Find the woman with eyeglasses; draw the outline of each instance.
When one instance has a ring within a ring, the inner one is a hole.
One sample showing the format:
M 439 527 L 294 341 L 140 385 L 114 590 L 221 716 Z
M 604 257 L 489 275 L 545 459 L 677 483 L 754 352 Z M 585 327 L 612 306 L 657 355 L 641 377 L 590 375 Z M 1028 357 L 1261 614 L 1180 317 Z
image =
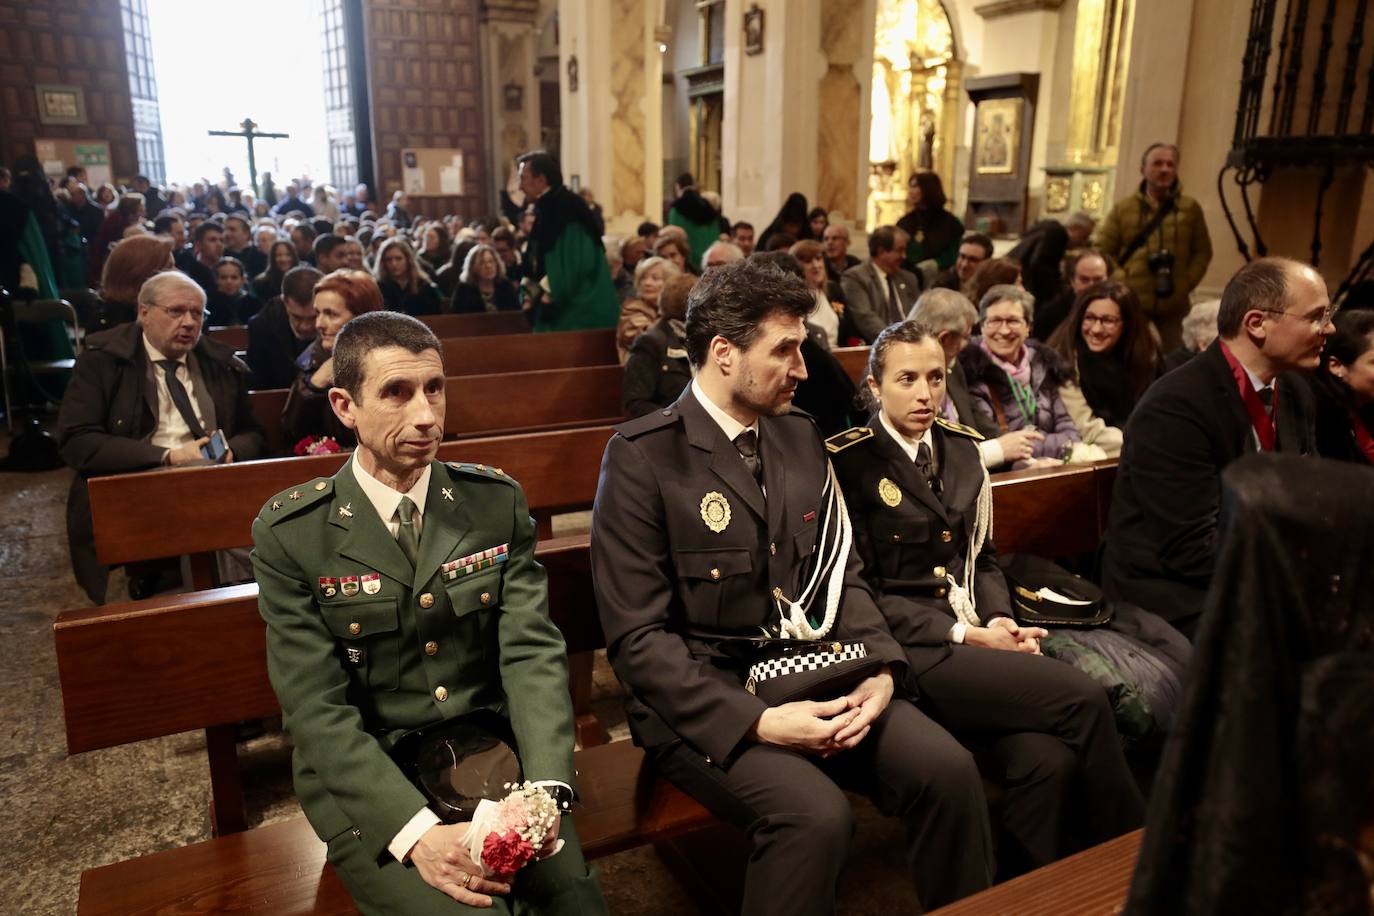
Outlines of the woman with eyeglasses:
M 1119 455 L 1126 421 L 1145 389 L 1158 377 L 1161 364 L 1160 355 L 1135 293 L 1124 284 L 1109 281 L 1089 287 L 1077 296 L 1068 317 L 1046 343 L 1066 364 L 1072 379 L 1060 386 L 1060 394 L 1084 441 L 1101 447 L 1109 457 Z
M 1311 379 L 1317 405 L 1316 424 L 1317 452 L 1324 457 L 1365 464 L 1374 464 L 1374 311 L 1346 309 L 1334 318 L 1335 333 L 1326 339 L 1321 366 Z
M 974 409 L 1004 433 L 1032 428 L 1044 436 L 1033 444 L 1031 458 L 1014 461 L 1012 469 L 1059 464 L 1066 460 L 1082 437 L 1059 392 L 1062 385 L 1073 379 L 1069 368 L 1053 349 L 1028 338 L 1034 306 L 1034 296 L 1017 286 L 1004 284 L 991 287 L 979 302 L 982 335 L 973 337 L 958 356 L 972 394 Z

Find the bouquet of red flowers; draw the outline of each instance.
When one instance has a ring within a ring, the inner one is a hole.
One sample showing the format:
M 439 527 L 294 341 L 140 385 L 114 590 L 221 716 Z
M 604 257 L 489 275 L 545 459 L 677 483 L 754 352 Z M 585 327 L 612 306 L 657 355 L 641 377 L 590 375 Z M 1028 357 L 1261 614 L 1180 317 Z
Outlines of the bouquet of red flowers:
M 337 453 L 342 450 L 338 442 L 333 438 L 329 436 L 311 437 L 307 436 L 298 441 L 293 448 L 293 454 L 297 456 L 310 456 Z
M 483 877 L 492 876 L 507 882 L 521 868 L 535 859 L 557 827 L 559 814 L 556 802 L 547 792 L 529 782 L 507 786 L 511 792 L 501 801 L 484 800 L 479 803 L 463 841 L 474 863 L 483 868 Z M 562 848 L 564 842 L 559 839 L 550 856 Z

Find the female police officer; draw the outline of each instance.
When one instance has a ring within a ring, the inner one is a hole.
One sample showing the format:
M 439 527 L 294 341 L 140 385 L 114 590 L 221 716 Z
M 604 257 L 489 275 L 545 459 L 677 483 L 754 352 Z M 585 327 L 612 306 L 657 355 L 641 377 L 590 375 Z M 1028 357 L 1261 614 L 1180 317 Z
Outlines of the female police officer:
M 972 430 L 936 417 L 944 398 L 946 359 L 936 336 L 909 320 L 884 329 L 871 348 L 865 391 L 875 411 L 868 424 L 831 437 L 827 444 L 853 523 L 854 540 L 879 606 L 910 661 L 907 686 L 922 709 L 960 738 L 989 750 L 1007 794 L 1002 820 L 1026 867 L 1054 861 L 1078 845 L 1098 843 L 1141 825 L 1143 801 L 1127 766 L 1104 689 L 1078 670 L 1040 655 L 1038 641 L 1046 630 L 1018 626 L 1012 618 L 1008 592 L 986 535 L 991 525 L 991 494 Z

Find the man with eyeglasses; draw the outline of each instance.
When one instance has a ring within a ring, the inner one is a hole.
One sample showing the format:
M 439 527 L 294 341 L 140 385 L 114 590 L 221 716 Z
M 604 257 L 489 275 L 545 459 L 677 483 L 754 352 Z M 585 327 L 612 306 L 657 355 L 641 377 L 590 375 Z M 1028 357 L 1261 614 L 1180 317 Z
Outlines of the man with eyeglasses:
M 195 281 L 178 271 L 167 271 L 145 281 L 138 296 L 138 320 L 89 336 L 65 393 L 59 416 L 59 442 L 65 462 L 77 471 L 68 502 L 68 536 L 76 579 L 95 603 L 103 603 L 109 570 L 96 562 L 86 483 L 88 477 L 210 462 L 201 451 L 218 430 L 227 446 L 223 462 L 259 458 L 265 446 L 262 431 L 250 407 L 247 385 L 248 370 L 228 346 L 201 335 L 207 296 Z
M 1283 258 L 1263 258 L 1242 266 L 1224 289 L 1217 321 L 1219 338 L 1202 353 L 1149 387 L 1127 423 L 1114 493 L 1103 581 L 1109 596 L 1135 603 L 1164 617 L 1188 637 L 1194 636 L 1215 566 L 1222 471 L 1233 461 L 1257 450 L 1315 455 L 1314 407 L 1310 390 L 1294 372 L 1316 369 L 1326 336 L 1334 332 L 1330 299 L 1323 278 L 1309 266 Z

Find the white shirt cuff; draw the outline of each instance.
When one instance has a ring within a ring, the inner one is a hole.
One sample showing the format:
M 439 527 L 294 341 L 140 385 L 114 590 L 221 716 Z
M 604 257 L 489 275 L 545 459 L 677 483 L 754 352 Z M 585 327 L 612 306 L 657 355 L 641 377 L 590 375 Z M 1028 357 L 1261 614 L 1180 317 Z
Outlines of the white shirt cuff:
M 988 468 L 998 467 L 1005 462 L 1005 456 L 1001 444 L 997 439 L 985 439 L 977 443 L 981 456 L 983 465 Z
M 949 642 L 953 644 L 964 644 L 967 626 L 964 622 L 957 622 L 951 626 L 948 636 Z
M 396 835 L 388 846 L 388 850 L 397 861 L 405 862 L 408 855 L 420 838 L 432 827 L 441 823 L 439 817 L 426 807 L 419 810 Z

